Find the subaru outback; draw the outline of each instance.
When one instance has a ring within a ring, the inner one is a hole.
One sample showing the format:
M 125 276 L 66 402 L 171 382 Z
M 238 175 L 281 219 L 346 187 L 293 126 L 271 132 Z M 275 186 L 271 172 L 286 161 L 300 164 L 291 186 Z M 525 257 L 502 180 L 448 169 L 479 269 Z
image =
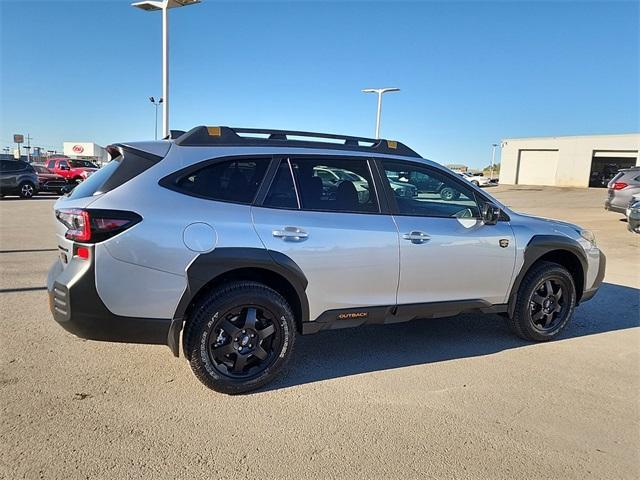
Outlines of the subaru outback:
M 115 144 L 107 148 L 112 160 L 54 205 L 59 255 L 49 272 L 47 281 L 52 316 L 63 328 L 80 337 L 96 340 L 168 345 L 176 357 L 182 350 L 197 378 L 213 390 L 234 394 L 256 389 L 275 379 L 290 358 L 298 335 L 367 324 L 385 324 L 474 312 L 504 315 L 515 334 L 532 342 L 555 339 L 571 318 L 577 305 L 592 298 L 603 280 L 606 261 L 591 232 L 571 224 L 517 213 L 449 170 L 422 157 L 401 142 L 305 132 L 199 126 L 187 132 L 177 132 L 169 140 Z M 324 172 L 341 172 L 330 190 L 325 187 L 322 176 Z

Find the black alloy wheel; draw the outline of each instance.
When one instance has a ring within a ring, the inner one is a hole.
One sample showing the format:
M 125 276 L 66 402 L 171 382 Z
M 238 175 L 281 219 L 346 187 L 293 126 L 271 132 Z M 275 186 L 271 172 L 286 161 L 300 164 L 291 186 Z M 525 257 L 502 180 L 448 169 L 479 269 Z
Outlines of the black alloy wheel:
M 242 378 L 254 376 L 265 370 L 273 361 L 276 352 L 280 349 L 282 342 L 282 336 L 280 326 L 273 312 L 255 305 L 242 305 L 224 313 L 213 326 L 208 338 L 208 353 L 213 365 L 221 374 L 234 378 Z
M 530 315 L 533 326 L 541 332 L 548 332 L 553 331 L 564 318 L 567 311 L 567 299 L 563 295 L 564 291 L 568 291 L 569 287 L 566 284 L 566 280 L 560 277 L 551 277 L 544 280 L 538 284 L 531 295 L 530 304 Z
M 568 323 L 574 313 L 577 297 L 574 280 L 570 272 L 564 267 L 556 263 L 545 261 L 539 261 L 530 268 L 525 275 L 518 289 L 513 314 L 507 319 L 511 328 L 521 338 L 533 341 L 547 341 L 556 337 Z
M 203 296 L 193 306 L 185 327 L 183 348 L 196 377 L 209 388 L 223 393 L 234 394 L 242 393 L 257 389 L 270 382 L 282 372 L 291 355 L 294 346 L 296 333 L 294 316 L 288 303 L 282 295 L 263 284 L 251 281 L 234 281 L 223 285 Z

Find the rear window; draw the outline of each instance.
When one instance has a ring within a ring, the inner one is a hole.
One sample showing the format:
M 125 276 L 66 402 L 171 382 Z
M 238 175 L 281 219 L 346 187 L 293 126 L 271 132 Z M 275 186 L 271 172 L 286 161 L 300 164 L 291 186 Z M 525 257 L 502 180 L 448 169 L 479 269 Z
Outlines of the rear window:
M 232 159 L 221 161 L 217 161 L 183 174 L 179 176 L 173 185 L 162 184 L 176 190 L 191 195 L 213 200 L 248 204 L 252 203 L 255 197 L 270 162 L 270 158 L 255 158 L 251 159 Z
M 116 157 L 94 173 L 86 180 L 78 185 L 70 194 L 70 198 L 81 198 L 106 193 L 122 185 L 143 172 L 160 161 L 162 157 L 128 147 L 115 147 L 121 154 Z M 114 147 L 109 147 L 112 152 Z

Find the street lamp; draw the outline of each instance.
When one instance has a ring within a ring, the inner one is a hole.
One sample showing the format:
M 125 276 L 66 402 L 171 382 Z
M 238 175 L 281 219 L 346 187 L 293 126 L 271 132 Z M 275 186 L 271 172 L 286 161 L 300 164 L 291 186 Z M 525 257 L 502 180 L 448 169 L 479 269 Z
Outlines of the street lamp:
M 155 122 L 154 137 L 156 141 L 157 139 L 157 133 L 158 113 L 158 109 L 159 105 L 163 103 L 163 99 L 162 97 L 156 100 L 152 95 L 149 99 L 154 105 L 155 107 Z
M 499 145 L 494 143 L 493 145 L 492 143 L 492 157 L 490 171 L 490 179 L 493 179 L 494 166 L 495 160 L 495 155 L 496 147 Z
M 168 9 L 198 4 L 202 0 L 147 0 L 130 4 L 145 11 L 153 11 L 162 10 L 162 40 L 163 62 L 163 92 L 162 97 L 164 101 L 163 114 L 163 137 L 170 136 L 169 125 L 169 81 L 168 83 L 169 68 L 168 53 L 169 55 L 168 34 Z
M 388 87 L 386 88 L 381 88 L 377 89 L 373 88 L 363 89 L 362 92 L 365 93 L 376 93 L 378 96 L 377 108 L 376 125 L 376 138 L 380 138 L 379 134 L 380 130 L 381 107 L 382 97 L 383 94 L 389 92 L 396 92 L 401 90 L 395 87 Z

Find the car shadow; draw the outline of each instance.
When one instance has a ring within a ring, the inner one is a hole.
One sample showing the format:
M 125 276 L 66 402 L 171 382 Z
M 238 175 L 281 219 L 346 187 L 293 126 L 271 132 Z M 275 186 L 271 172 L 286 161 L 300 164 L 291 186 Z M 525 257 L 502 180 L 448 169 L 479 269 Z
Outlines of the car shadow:
M 365 373 L 462 358 L 488 355 L 510 349 L 536 345 L 518 338 L 511 333 L 503 317 L 496 315 L 485 315 L 466 314 L 448 318 L 421 320 L 400 324 L 367 326 L 359 328 L 333 330 L 307 336 L 299 336 L 288 373 L 259 391 L 274 390 L 308 383 Z M 593 299 L 577 308 L 574 316 L 557 341 L 640 326 L 640 289 L 605 283 Z

